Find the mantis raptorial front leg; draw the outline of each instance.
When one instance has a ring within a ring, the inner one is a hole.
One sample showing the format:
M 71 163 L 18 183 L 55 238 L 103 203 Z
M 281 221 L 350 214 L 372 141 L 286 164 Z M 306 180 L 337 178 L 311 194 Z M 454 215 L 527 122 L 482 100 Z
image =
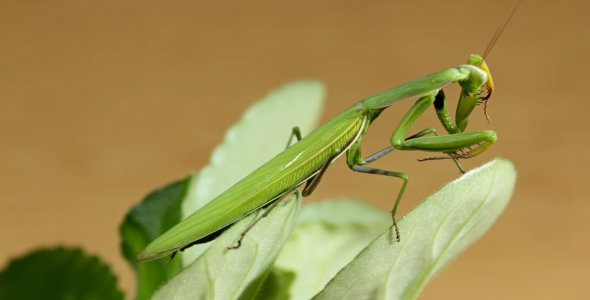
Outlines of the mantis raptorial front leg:
M 405 139 L 406 141 L 412 139 L 413 139 L 424 136 L 429 134 L 433 134 L 436 136 L 440 136 L 436 129 L 435 129 L 431 127 L 423 130 L 418 133 L 411 136 Z M 459 169 L 462 174 L 466 173 L 466 172 L 456 157 L 452 157 L 455 163 Z M 449 156 L 453 154 L 451 151 L 447 153 Z M 421 160 L 419 159 L 419 161 L 423 161 Z
M 435 98 L 438 94 L 440 98 L 445 96 L 439 90 L 423 97 L 418 100 L 406 114 L 395 130 L 391 139 L 391 143 L 396 149 L 403 150 L 418 150 L 436 152 L 452 153 L 454 154 L 446 157 L 434 157 L 423 160 L 446 159 L 470 158 L 486 150 L 496 141 L 497 137 L 495 132 L 487 130 L 457 133 L 443 136 L 421 137 L 405 141 L 404 136 L 413 122 L 430 106 L 435 102 Z M 478 147 L 472 150 L 473 145 Z
M 449 134 L 456 134 L 462 132 L 455 124 L 452 120 L 449 112 L 447 103 L 445 95 L 442 89 L 435 96 L 434 104 L 434 108 L 441 123 L 445 129 Z

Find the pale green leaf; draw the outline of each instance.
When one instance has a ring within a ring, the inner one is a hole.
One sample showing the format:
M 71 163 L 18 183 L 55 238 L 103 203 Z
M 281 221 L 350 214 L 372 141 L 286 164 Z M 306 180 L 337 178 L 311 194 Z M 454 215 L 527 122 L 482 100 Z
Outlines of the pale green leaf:
M 294 272 L 296 275 L 290 289 L 290 300 L 302 300 L 309 299 L 323 288 L 327 281 L 331 278 L 344 266 L 348 263 L 364 248 L 392 224 L 391 214 L 362 202 L 344 198 L 342 198 L 309 204 L 304 206 L 299 217 L 298 223 L 276 263 L 277 267 Z
M 496 159 L 451 182 L 443 187 L 398 221 L 401 232 L 401 242 L 395 242 L 395 235 L 392 229 L 385 232 L 359 254 L 354 260 L 338 273 L 314 299 L 352 299 L 356 300 L 369 299 L 415 299 L 427 281 L 452 259 L 484 233 L 498 217 L 507 204 L 513 192 L 516 179 L 516 172 L 511 162 L 503 159 Z
M 298 191 L 286 203 L 277 205 L 272 211 L 247 233 L 240 248 L 235 250 L 228 250 L 227 247 L 235 245 L 239 237 L 253 221 L 260 217 L 262 210 L 252 214 L 236 223 L 214 241 L 212 245 L 196 260 L 175 277 L 160 290 L 156 292 L 152 300 L 192 300 L 205 299 L 212 300 L 235 299 L 253 299 L 270 271 L 272 266 L 296 223 L 296 219 L 301 200 Z M 284 286 L 283 282 L 277 286 Z
M 299 126 L 303 136 L 309 134 L 315 127 L 320 117 L 325 92 L 323 84 L 317 81 L 300 81 L 288 84 L 270 93 L 262 100 L 251 106 L 245 113 L 242 119 L 228 130 L 222 143 L 213 151 L 210 164 L 204 167 L 198 174 L 187 201 L 183 202 L 183 217 L 185 218 L 246 176 L 260 166 L 285 149 L 289 137 L 293 127 Z M 185 266 L 196 259 L 210 244 L 192 246 L 181 255 Z

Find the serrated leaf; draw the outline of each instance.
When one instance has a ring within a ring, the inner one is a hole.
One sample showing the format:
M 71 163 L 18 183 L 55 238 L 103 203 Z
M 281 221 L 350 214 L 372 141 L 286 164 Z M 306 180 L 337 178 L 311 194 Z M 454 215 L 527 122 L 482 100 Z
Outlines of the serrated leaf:
M 180 260 L 173 260 L 164 269 L 165 260 L 157 260 L 139 263 L 135 261 L 135 255 L 146 247 L 152 241 L 181 221 L 181 206 L 187 194 L 194 176 L 190 175 L 186 178 L 172 183 L 149 194 L 143 201 L 132 208 L 125 218 L 120 228 L 122 254 L 135 270 L 137 281 L 137 300 L 149 299 L 157 289 L 181 270 L 182 266 Z
M 108 266 L 97 257 L 88 255 L 79 249 L 59 247 L 52 249 L 42 249 L 34 251 L 21 258 L 13 260 L 0 274 L 0 299 L 14 300 L 45 299 L 67 300 L 71 299 L 90 300 L 116 300 L 123 299 L 123 294 L 117 287 L 117 279 L 113 274 Z
M 299 126 L 303 136 L 309 134 L 315 127 L 320 116 L 325 92 L 323 84 L 317 81 L 300 81 L 288 84 L 270 93 L 262 100 L 251 106 L 244 114 L 241 120 L 229 129 L 222 143 L 215 148 L 211 157 L 211 162 L 198 173 L 194 186 L 191 190 L 189 200 L 183 203 L 183 218 L 187 217 L 276 155 L 284 150 L 293 127 Z M 181 254 L 182 260 L 185 266 L 195 260 L 211 243 L 192 246 Z
M 254 298 L 291 232 L 295 224 L 297 215 L 301 200 L 298 191 L 284 204 L 279 204 L 271 211 L 269 215 L 262 219 L 247 233 L 240 248 L 235 250 L 228 250 L 227 247 L 235 245 L 240 235 L 262 214 L 261 209 L 236 223 L 215 240 L 211 246 L 194 262 L 186 268 L 154 295 L 153 300 L 187 300 L 208 299 L 212 300 L 235 299 L 249 300 Z
M 427 281 L 452 259 L 484 233 L 498 217 L 507 204 L 513 192 L 516 178 L 516 172 L 511 162 L 503 159 L 496 159 L 449 183 L 424 201 L 398 221 L 401 232 L 401 242 L 395 242 L 395 235 L 392 229 L 385 232 L 359 254 L 354 260 L 338 273 L 314 299 L 352 299 L 356 300 L 369 299 L 415 299 Z
M 309 299 L 323 288 L 328 280 L 334 276 L 340 269 L 348 263 L 365 247 L 391 225 L 392 221 L 390 214 L 365 203 L 346 198 L 339 198 L 309 204 L 304 206 L 298 220 L 298 223 L 277 261 L 276 266 L 293 272 L 297 275 L 290 287 L 290 300 L 297 300 Z

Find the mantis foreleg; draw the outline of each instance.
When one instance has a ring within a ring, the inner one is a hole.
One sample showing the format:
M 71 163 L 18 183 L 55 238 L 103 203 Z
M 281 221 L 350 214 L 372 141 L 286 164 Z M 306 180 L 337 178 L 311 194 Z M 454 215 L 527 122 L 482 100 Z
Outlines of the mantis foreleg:
M 446 98 L 442 89 L 436 94 L 434 102 L 434 107 L 438 117 L 441 123 L 445 129 L 449 134 L 454 134 L 461 133 L 461 131 L 455 124 L 452 120 L 448 108 Z
M 427 135 L 433 133 L 436 137 L 440 135 L 434 128 L 430 127 L 429 127 L 405 139 L 406 141 L 412 139 L 413 139 Z M 466 173 L 466 172 L 456 157 L 452 157 L 454 161 L 462 174 Z M 446 154 L 451 155 L 454 154 L 451 152 Z
M 416 150 L 451 153 L 449 157 L 431 158 L 428 159 L 459 158 L 470 158 L 484 151 L 492 145 L 497 139 L 495 132 L 487 130 L 453 134 L 442 136 L 426 137 L 422 137 L 406 140 L 404 137 L 409 128 L 414 122 L 429 106 L 433 104 L 437 95 L 444 97 L 440 91 L 436 91 L 419 99 L 406 114 L 395 130 L 391 139 L 391 143 L 396 149 L 403 150 Z M 471 149 L 472 146 L 479 146 L 475 149 Z

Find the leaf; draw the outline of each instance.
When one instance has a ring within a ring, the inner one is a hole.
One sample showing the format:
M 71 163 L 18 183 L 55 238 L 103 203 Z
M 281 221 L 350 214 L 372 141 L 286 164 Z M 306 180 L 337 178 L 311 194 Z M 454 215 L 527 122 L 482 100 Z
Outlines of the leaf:
M 5 270 L 0 273 L 0 299 L 22 300 L 35 299 L 62 299 L 67 300 L 71 299 L 90 300 L 98 299 L 105 300 L 116 300 L 123 299 L 123 294 L 117 287 L 117 279 L 113 274 L 108 266 L 97 257 L 88 255 L 77 249 L 59 247 L 57 248 L 36 250 L 23 257 L 11 261 Z
M 290 287 L 295 279 L 295 275 L 293 272 L 281 269 L 274 266 L 270 271 L 268 275 L 265 279 L 259 291 L 256 296 L 255 300 L 287 300 L 291 299 L 289 293 Z
M 181 204 L 186 197 L 193 178 L 192 174 L 186 178 L 172 183 L 165 187 L 155 191 L 146 196 L 143 201 L 132 208 L 125 218 L 120 228 L 122 253 L 135 270 L 137 279 L 137 300 L 149 299 L 157 289 L 181 270 L 182 266 L 179 260 L 172 260 L 169 265 L 164 268 L 165 260 L 157 260 L 139 263 L 135 261 L 135 255 L 146 247 L 152 241 L 181 221 Z
M 511 162 L 503 159 L 495 159 L 449 183 L 428 198 L 398 222 L 401 232 L 401 242 L 395 242 L 395 235 L 392 229 L 388 230 L 366 248 L 349 264 L 336 275 L 313 300 L 328 299 L 415 299 L 427 281 L 452 259 L 484 233 L 498 217 L 507 204 L 513 192 L 516 178 L 516 172 Z
M 315 127 L 320 116 L 325 92 L 323 84 L 317 81 L 298 81 L 284 86 L 268 94 L 265 98 L 251 106 L 244 114 L 241 120 L 234 125 L 228 130 L 222 143 L 215 148 L 211 157 L 211 162 L 200 171 L 196 178 L 194 188 L 191 188 L 190 195 L 183 204 L 183 218 L 187 217 L 279 153 L 284 150 L 293 127 L 299 126 L 303 136 L 310 133 Z M 195 260 L 211 243 L 192 246 L 181 254 L 182 260 L 185 266 Z
M 275 266 L 292 271 L 297 275 L 290 287 L 290 300 L 309 299 L 323 288 L 327 281 L 333 277 L 342 267 L 348 263 L 364 248 L 392 224 L 391 214 L 362 202 L 344 198 L 339 198 L 315 203 L 311 203 L 303 207 L 297 225 L 277 261 Z
M 154 295 L 153 300 L 166 299 L 182 300 L 211 299 L 219 300 L 228 299 L 241 299 L 246 300 L 253 299 L 259 289 L 286 241 L 294 226 L 301 199 L 297 191 L 284 205 L 279 204 L 271 211 L 269 215 L 262 219 L 247 233 L 240 248 L 235 250 L 228 250 L 227 247 L 235 245 L 240 235 L 262 214 L 261 210 L 248 216 L 232 226 L 213 242 L 210 248 L 205 251 L 202 256 L 186 268 Z

